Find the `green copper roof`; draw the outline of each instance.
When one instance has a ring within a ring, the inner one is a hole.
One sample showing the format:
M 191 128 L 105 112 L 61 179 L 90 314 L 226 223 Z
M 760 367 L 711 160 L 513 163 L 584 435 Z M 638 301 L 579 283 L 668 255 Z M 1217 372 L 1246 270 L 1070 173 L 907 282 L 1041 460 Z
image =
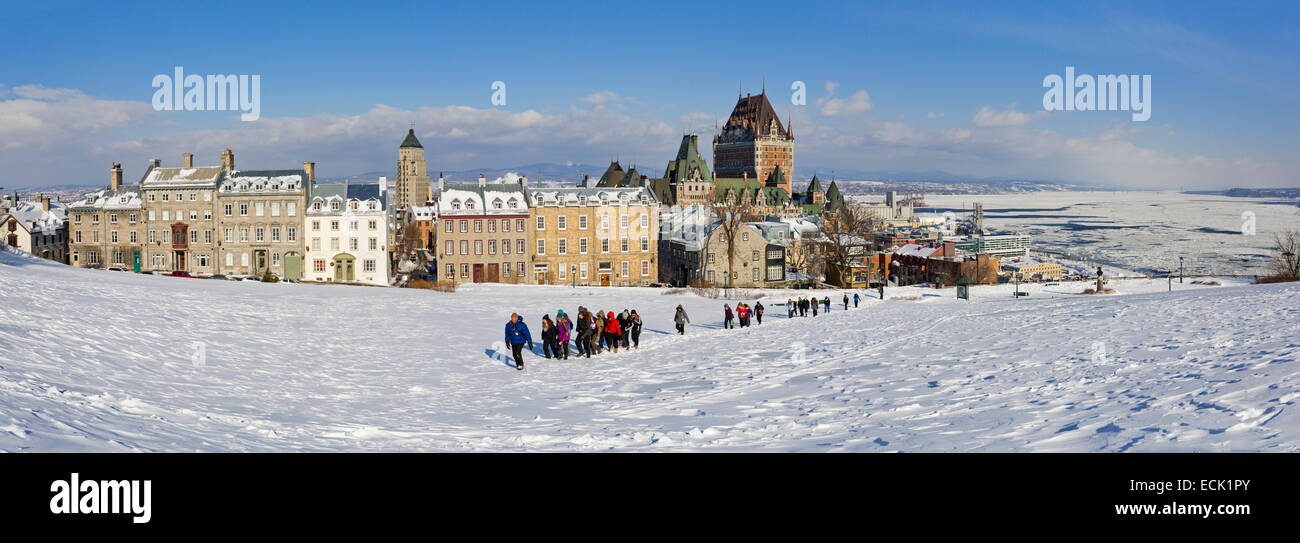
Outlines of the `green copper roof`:
M 698 169 L 702 179 L 709 179 L 711 175 L 707 164 L 698 152 L 698 137 L 694 135 L 684 135 L 677 154 L 676 158 L 668 163 L 663 177 L 673 184 L 684 182 L 692 177 L 694 171 Z
M 409 129 L 408 134 L 401 144 L 399 148 L 423 148 L 421 144 L 414 134 L 414 129 Z

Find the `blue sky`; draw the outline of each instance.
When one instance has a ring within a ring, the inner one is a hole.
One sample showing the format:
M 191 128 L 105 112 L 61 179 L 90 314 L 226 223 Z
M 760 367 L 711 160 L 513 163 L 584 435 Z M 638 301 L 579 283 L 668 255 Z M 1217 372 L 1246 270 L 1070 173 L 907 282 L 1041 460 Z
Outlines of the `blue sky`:
M 873 171 L 946 171 L 959 174 L 1105 182 L 1134 187 L 1296 186 L 1299 59 L 1295 3 L 1212 4 L 1143 2 L 1138 4 L 1031 2 L 987 6 L 964 3 L 463 3 L 349 3 L 109 4 L 56 3 L 10 6 L 0 28 L 0 187 L 103 183 L 110 162 L 123 162 L 130 178 L 153 156 L 175 164 L 181 152 L 195 152 L 200 163 L 215 163 L 221 149 L 231 147 L 246 167 L 290 167 L 314 159 L 325 176 L 391 169 L 407 123 L 415 121 L 433 171 L 512 166 L 536 162 L 601 164 L 615 155 L 659 174 L 685 130 L 711 135 L 714 119 L 725 120 L 740 90 L 757 93 L 764 83 L 781 117 L 794 120 L 797 168 Z M 154 112 L 151 79 L 180 65 L 190 74 L 260 74 L 262 119 L 244 124 L 229 112 Z M 1047 112 L 1042 109 L 1043 76 L 1063 73 L 1068 64 L 1081 73 L 1152 75 L 1152 119 L 1133 123 L 1126 112 Z M 492 106 L 490 84 L 498 79 L 507 83 L 507 105 Z M 790 104 L 792 81 L 807 84 L 807 106 Z

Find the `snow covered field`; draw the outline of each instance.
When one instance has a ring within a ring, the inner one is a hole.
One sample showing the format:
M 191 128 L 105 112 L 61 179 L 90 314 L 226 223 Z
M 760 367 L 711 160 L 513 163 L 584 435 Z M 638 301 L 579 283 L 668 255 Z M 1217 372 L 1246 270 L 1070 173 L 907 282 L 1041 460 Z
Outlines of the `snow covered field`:
M 929 195 L 926 201 L 938 211 L 950 210 L 964 218 L 974 202 L 984 202 L 986 227 L 999 232 L 1024 232 L 1033 235 L 1033 248 L 1061 252 L 1144 273 L 1178 268 L 1178 256 L 1185 256 L 1184 264 L 1188 273 L 1235 274 L 1265 274 L 1274 233 L 1300 227 L 1300 207 L 1272 199 L 1183 194 L 1171 191 L 1125 192 L 1097 192 L 1042 192 L 990 195 Z M 1255 235 L 1243 235 L 1244 212 L 1254 213 Z
M 1295 302 L 1300 284 L 1207 286 L 1148 280 L 1112 281 L 1119 296 L 1082 297 L 1083 284 L 1028 285 L 1029 299 L 1014 300 L 1007 285 L 974 288 L 974 301 L 955 300 L 953 290 L 891 289 L 885 302 L 866 295 L 863 309 L 842 311 L 836 291 L 829 315 L 789 320 L 773 298 L 764 324 L 743 330 L 720 330 L 721 301 L 646 289 L 472 286 L 450 293 L 379 288 L 226 282 L 75 269 L 6 253 L 0 255 L 0 450 L 9 451 L 684 451 L 1300 451 L 1300 308 Z M 593 309 L 637 308 L 647 322 L 640 351 L 560 362 L 530 355 L 522 373 L 492 355 L 510 311 L 520 311 L 537 338 L 540 316 L 580 305 Z M 694 320 L 683 338 L 672 333 L 671 310 L 681 302 Z

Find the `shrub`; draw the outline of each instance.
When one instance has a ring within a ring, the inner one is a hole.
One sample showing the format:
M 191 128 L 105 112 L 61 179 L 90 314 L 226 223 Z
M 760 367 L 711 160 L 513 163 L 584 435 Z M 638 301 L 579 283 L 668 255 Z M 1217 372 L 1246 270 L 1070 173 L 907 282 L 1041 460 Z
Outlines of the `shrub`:
M 269 269 L 264 272 L 261 281 L 267 283 L 275 283 L 279 282 L 279 278 Z
M 409 288 L 414 288 L 430 290 L 449 293 L 456 292 L 457 283 L 449 282 L 441 283 L 418 279 L 415 279 L 408 282 L 406 286 Z

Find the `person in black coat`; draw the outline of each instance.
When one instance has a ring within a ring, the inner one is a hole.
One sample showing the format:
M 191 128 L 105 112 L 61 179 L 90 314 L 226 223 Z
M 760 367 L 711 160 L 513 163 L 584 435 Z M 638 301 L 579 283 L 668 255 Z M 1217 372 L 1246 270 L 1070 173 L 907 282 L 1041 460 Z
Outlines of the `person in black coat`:
M 630 331 L 630 336 L 632 343 L 632 348 L 639 349 L 639 339 L 642 329 L 643 324 L 636 310 L 631 310 L 629 317 Z

